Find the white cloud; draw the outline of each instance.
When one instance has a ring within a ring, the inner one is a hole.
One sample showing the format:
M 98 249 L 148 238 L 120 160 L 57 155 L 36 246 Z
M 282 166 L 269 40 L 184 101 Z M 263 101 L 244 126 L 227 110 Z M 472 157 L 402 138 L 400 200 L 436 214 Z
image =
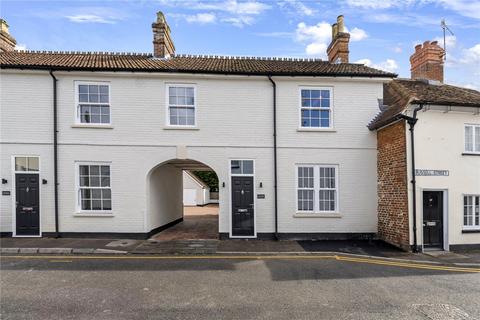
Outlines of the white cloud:
M 383 70 L 390 72 L 395 72 L 397 71 L 399 67 L 396 61 L 392 59 L 387 59 L 377 64 L 372 62 L 370 59 L 361 59 L 357 61 L 356 62 L 356 63 L 363 64 L 369 67 L 370 67 Z
M 396 53 L 401 53 L 403 50 L 401 46 L 395 46 L 392 50 Z
M 315 14 L 316 12 L 317 11 L 312 8 L 307 6 L 302 2 L 298 0 L 284 0 L 280 2 L 279 1 L 278 6 L 283 9 L 289 13 L 294 15 L 296 16 L 300 15 L 301 16 L 311 16 Z
M 353 41 L 360 41 L 366 39 L 368 36 L 365 30 L 355 27 L 350 31 L 350 40 Z
M 115 19 L 112 19 L 107 17 L 103 17 L 98 15 L 92 14 L 78 14 L 74 15 L 69 15 L 65 16 L 66 18 L 72 22 L 79 23 L 96 23 L 109 24 L 113 24 L 117 22 Z
M 463 55 L 461 59 L 460 58 L 460 63 L 467 65 L 471 73 L 472 71 L 474 75 L 479 76 L 480 76 L 480 43 L 479 43 L 474 46 L 463 51 Z M 480 80 L 479 83 L 480 85 Z
M 187 15 L 185 16 L 185 20 L 190 23 L 196 23 L 203 24 L 214 23 L 216 20 L 216 15 L 212 13 L 197 13 L 199 14 L 191 15 Z
M 206 10 L 210 11 L 210 14 L 215 14 L 215 21 L 219 20 L 219 21 L 231 24 L 238 27 L 242 27 L 246 25 L 252 25 L 255 21 L 255 17 L 260 15 L 267 10 L 271 8 L 271 6 L 265 3 L 251 0 L 245 1 L 230 0 L 222 1 L 203 1 L 187 0 L 183 1 L 179 0 L 160 0 L 161 4 L 165 6 L 182 8 L 188 10 Z M 203 23 L 211 23 L 211 20 L 207 22 L 204 20 L 212 19 L 212 17 L 203 17 Z M 179 14 L 170 14 L 170 16 L 182 16 Z M 194 22 L 201 22 L 197 20 Z
M 452 35 L 448 35 L 445 37 L 445 41 L 447 49 L 447 50 L 452 49 L 456 47 L 456 36 Z M 438 42 L 441 47 L 443 47 L 444 40 L 443 37 L 437 37 L 433 39 Z
M 326 49 L 331 40 L 331 25 L 326 22 L 321 22 L 315 25 L 307 26 L 304 22 L 300 22 L 297 26 L 295 34 L 296 41 L 307 43 L 306 50 L 307 55 L 319 55 L 323 58 L 326 58 Z
M 464 16 L 476 19 L 480 19 L 480 1 L 476 0 L 438 0 L 445 8 L 450 9 L 463 16 Z
M 26 44 L 18 44 L 15 46 L 15 50 L 19 51 L 26 50 L 27 50 Z
M 416 1 L 414 0 L 360 0 L 346 0 L 346 4 L 352 7 L 367 9 L 387 9 L 393 7 L 398 7 L 411 4 Z

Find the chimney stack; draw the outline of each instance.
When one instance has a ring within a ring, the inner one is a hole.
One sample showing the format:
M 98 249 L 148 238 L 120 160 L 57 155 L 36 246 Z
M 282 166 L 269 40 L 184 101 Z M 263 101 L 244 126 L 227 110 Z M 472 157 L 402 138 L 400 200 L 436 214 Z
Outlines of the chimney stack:
M 332 25 L 332 39 L 330 44 L 327 49 L 328 58 L 330 63 L 349 63 L 349 44 L 350 34 L 345 32 L 344 19 L 343 15 L 337 16 L 337 22 Z
M 431 41 L 426 41 L 422 44 L 415 46 L 415 52 L 410 56 L 411 70 L 411 79 L 424 79 L 437 81 L 443 83 L 444 77 L 444 68 L 443 70 L 444 62 L 444 49 L 438 45 L 437 41 L 429 42 Z
M 15 50 L 16 42 L 15 38 L 12 37 L 9 32 L 8 27 L 9 27 L 7 23 L 4 19 L 0 19 L 0 52 L 13 51 Z
M 157 14 L 157 18 L 156 22 L 152 23 L 153 37 L 154 57 L 161 58 L 165 58 L 170 56 L 175 53 L 175 48 L 172 40 L 170 34 L 170 28 L 167 22 L 163 13 L 160 10 Z

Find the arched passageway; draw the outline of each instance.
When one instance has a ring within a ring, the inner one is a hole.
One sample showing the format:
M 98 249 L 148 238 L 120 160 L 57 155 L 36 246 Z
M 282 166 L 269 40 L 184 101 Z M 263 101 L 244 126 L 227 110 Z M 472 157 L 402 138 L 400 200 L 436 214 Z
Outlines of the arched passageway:
M 146 222 L 151 230 L 156 231 L 152 238 L 159 240 L 216 239 L 219 232 L 218 221 L 219 208 L 218 185 L 218 177 L 212 168 L 205 164 L 194 160 L 182 159 L 174 159 L 162 163 L 152 169 L 147 177 L 148 189 Z

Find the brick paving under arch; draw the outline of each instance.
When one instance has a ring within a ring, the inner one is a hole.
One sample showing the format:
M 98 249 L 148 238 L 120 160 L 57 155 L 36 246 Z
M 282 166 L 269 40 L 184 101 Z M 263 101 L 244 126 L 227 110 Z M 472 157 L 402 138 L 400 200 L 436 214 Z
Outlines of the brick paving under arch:
M 180 240 L 214 240 L 218 239 L 218 204 L 210 204 L 205 206 L 188 207 L 184 207 L 184 221 L 151 237 L 151 240 L 163 241 Z

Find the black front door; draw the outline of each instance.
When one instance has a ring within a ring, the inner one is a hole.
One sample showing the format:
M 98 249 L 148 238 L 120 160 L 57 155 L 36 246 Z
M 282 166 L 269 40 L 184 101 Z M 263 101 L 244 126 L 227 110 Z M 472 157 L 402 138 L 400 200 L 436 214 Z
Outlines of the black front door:
M 254 236 L 254 194 L 253 177 L 247 176 L 234 176 L 232 179 L 232 236 Z
M 16 174 L 16 235 L 31 235 L 29 236 L 39 235 L 39 223 L 40 225 L 39 216 L 39 174 Z
M 433 247 L 443 249 L 443 191 L 423 191 L 423 233 L 424 247 Z

